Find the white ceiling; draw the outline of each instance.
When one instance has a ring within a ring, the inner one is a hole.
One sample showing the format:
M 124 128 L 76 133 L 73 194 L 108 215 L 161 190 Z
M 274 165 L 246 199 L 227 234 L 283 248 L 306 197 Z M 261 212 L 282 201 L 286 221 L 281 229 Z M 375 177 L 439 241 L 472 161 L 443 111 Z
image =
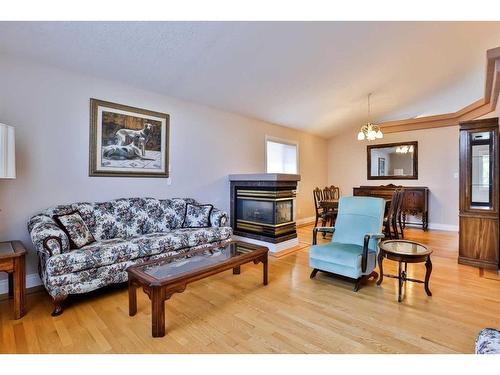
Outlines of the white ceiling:
M 405 118 L 454 111 L 482 97 L 484 85 L 485 53 L 487 49 L 500 46 L 500 23 L 450 22 L 63 22 L 0 22 L 0 54 L 12 54 L 74 71 L 123 82 L 176 97 L 329 137 L 348 127 L 358 126 L 367 119 L 366 96 L 371 91 L 373 119 L 377 121 Z

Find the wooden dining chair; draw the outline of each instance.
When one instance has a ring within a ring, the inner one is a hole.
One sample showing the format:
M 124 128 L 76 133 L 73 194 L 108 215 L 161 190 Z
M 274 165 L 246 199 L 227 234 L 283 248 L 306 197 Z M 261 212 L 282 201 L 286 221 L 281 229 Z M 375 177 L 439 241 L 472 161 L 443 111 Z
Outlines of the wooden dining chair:
M 384 228 L 384 233 L 386 237 L 390 239 L 394 238 L 398 239 L 397 220 L 397 211 L 400 193 L 399 195 L 399 187 L 393 191 L 389 208 L 384 218 L 383 226 Z M 394 232 L 394 237 L 392 236 Z
M 396 215 L 397 224 L 396 227 L 396 233 L 398 229 L 399 226 L 399 228 L 400 234 L 402 239 L 404 239 L 404 235 L 403 218 L 404 205 L 406 190 L 402 187 L 401 187 L 398 192 L 399 196 L 398 199 L 398 203 Z
M 338 201 L 340 198 L 340 193 L 339 188 L 333 185 L 332 185 L 328 187 L 325 187 L 323 191 L 324 193 L 324 198 L 325 200 Z M 330 210 L 333 211 L 335 218 L 338 213 L 338 206 L 335 207 Z
M 323 199 L 323 191 L 318 187 L 316 187 L 313 191 L 314 202 L 315 208 L 316 218 L 315 223 L 315 227 L 317 226 L 319 218 L 321 218 L 321 214 L 323 210 L 321 206 L 320 207 L 320 203 Z
M 325 226 L 329 220 L 332 227 L 334 222 L 333 213 L 327 210 L 321 206 L 321 202 L 326 199 L 325 197 L 325 191 L 317 187 L 313 190 L 313 194 L 316 214 L 315 227 L 316 227 L 320 218 L 322 222 L 322 226 Z M 327 197 L 329 193 L 327 193 L 326 195 Z

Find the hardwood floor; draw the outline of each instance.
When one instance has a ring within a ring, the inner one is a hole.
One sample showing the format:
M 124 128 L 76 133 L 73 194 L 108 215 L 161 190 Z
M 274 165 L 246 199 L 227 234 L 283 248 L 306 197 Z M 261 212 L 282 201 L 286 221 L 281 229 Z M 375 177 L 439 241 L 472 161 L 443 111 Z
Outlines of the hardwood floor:
M 477 269 L 457 264 L 458 237 L 456 233 L 432 231 L 424 232 L 419 229 L 406 230 L 407 238 L 428 244 L 433 250 L 433 270 L 430 285 L 434 297 L 427 297 L 421 284 L 408 284 L 404 303 L 398 304 L 396 300 L 396 280 L 386 278 L 379 288 L 372 281 L 354 293 L 350 284 L 319 273 L 316 279 L 309 280 L 308 251 L 311 240 L 312 226 L 299 228 L 300 251 L 278 258 L 270 258 L 269 286 L 262 286 L 262 265 L 246 265 L 241 268 L 241 275 L 234 275 L 229 271 L 189 285 L 185 293 L 174 295 L 166 304 L 166 337 L 151 338 L 151 311 L 149 301 L 144 293 L 138 293 L 138 314 L 134 317 L 128 317 L 128 299 L 126 287 L 113 288 L 70 300 L 70 304 L 60 317 L 50 317 L 51 303 L 45 291 L 27 295 L 27 315 L 19 320 L 12 320 L 12 302 L 0 301 L 0 352 L 5 353 L 457 353 L 473 353 L 476 334 L 483 327 L 500 327 L 500 280 L 487 276 Z M 410 277 L 422 278 L 425 270 L 423 264 L 409 266 Z M 386 272 L 395 272 L 395 263 L 384 261 Z

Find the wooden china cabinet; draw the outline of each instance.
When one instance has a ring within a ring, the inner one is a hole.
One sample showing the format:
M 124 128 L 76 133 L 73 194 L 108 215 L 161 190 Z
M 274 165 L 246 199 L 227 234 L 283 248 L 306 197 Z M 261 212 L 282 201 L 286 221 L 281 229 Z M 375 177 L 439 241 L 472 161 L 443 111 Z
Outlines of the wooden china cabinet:
M 459 263 L 489 269 L 498 269 L 499 263 L 499 166 L 498 144 L 499 118 L 491 118 L 460 123 L 460 167 L 459 210 Z

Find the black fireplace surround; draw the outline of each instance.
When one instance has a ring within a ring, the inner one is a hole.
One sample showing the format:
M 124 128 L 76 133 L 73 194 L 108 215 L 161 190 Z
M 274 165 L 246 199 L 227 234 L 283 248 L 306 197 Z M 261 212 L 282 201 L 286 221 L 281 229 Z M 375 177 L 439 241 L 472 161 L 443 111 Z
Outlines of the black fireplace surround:
M 297 185 L 297 181 L 231 181 L 231 225 L 235 235 L 241 236 L 272 243 L 280 243 L 297 237 L 294 216 L 295 192 Z

